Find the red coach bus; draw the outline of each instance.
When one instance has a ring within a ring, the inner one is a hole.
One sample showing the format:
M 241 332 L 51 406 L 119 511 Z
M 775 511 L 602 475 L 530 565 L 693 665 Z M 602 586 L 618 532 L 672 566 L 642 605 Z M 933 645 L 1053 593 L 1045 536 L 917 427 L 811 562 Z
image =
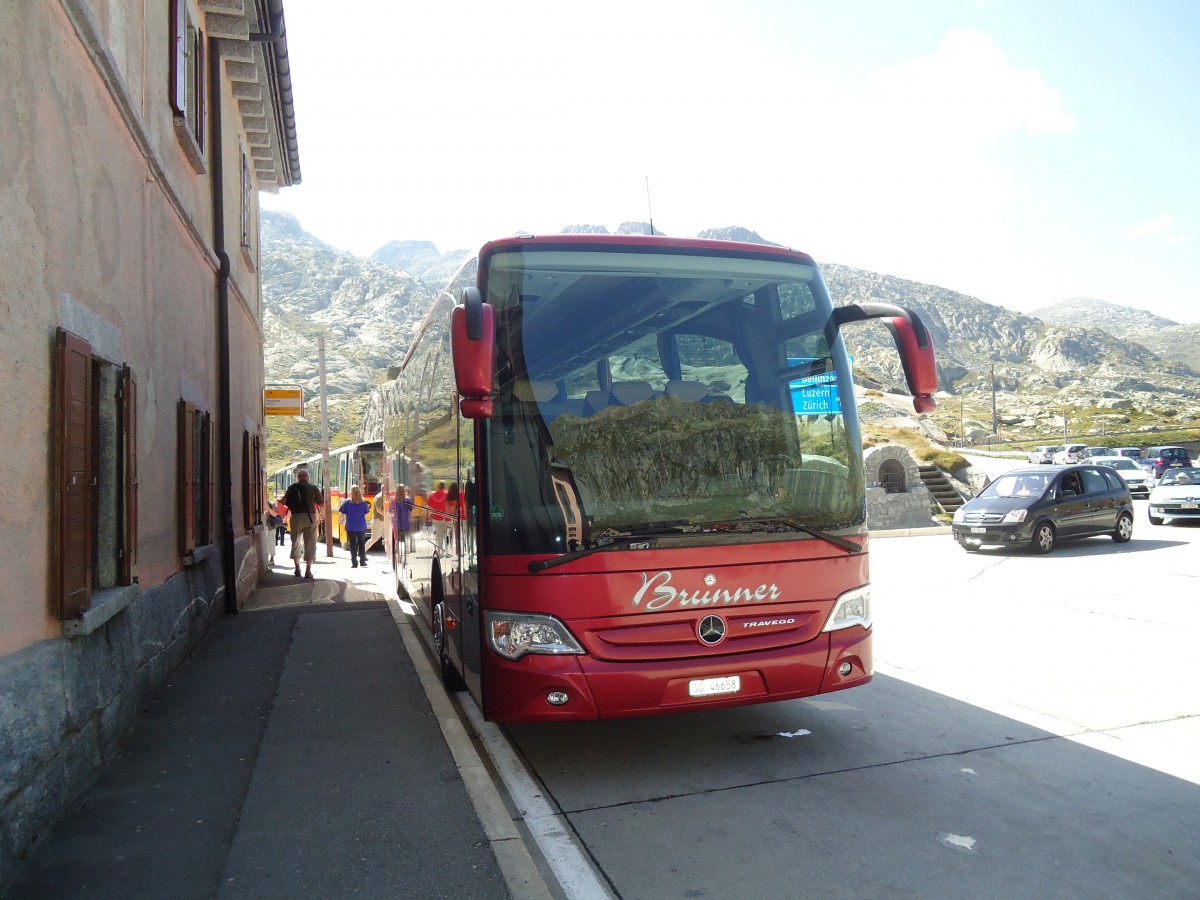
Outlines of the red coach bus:
M 872 627 L 863 459 L 850 365 L 839 330 L 847 323 L 881 317 L 894 335 L 917 411 L 932 409 L 936 378 L 931 338 L 917 315 L 888 303 L 834 307 L 811 257 L 776 246 L 627 235 L 519 236 L 488 243 L 434 301 L 384 398 L 386 439 L 397 479 L 427 493 L 443 481 L 460 499 L 445 506 L 453 525 L 431 550 L 428 588 L 411 595 L 430 625 L 446 683 L 469 689 L 489 720 L 542 721 L 627 717 L 798 698 L 865 684 L 872 678 Z

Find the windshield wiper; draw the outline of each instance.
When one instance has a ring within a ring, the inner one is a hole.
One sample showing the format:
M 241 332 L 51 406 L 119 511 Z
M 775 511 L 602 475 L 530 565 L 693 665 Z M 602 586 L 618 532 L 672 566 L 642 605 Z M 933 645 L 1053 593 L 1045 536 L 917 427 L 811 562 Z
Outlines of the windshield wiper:
M 761 526 L 782 526 L 786 529 L 800 532 L 827 542 L 854 554 L 863 552 L 863 545 L 829 533 L 800 524 L 790 519 L 756 519 L 740 518 L 736 519 L 690 523 L 686 525 L 641 530 L 635 533 L 616 536 L 606 542 L 548 559 L 529 562 L 527 569 L 534 574 L 590 555 L 594 553 L 629 545 L 645 539 L 666 536 L 693 536 L 706 533 L 738 533 L 724 531 L 714 532 L 713 529 L 733 528 L 739 526 L 758 526 L 757 531 L 776 531 L 776 528 L 765 528 Z M 740 533 L 749 533 L 751 529 L 745 529 Z
M 677 527 L 655 529 L 646 529 L 633 533 L 616 536 L 602 544 L 597 544 L 548 559 L 530 562 L 527 567 L 530 572 L 535 574 L 546 569 L 558 566 L 590 555 L 594 553 L 632 544 L 646 539 L 667 536 L 679 536 L 686 533 Z
M 788 529 L 800 532 L 827 542 L 851 553 L 863 553 L 863 545 L 824 531 L 800 524 L 792 519 L 784 518 L 767 518 L 761 519 L 739 518 L 739 519 L 694 523 L 701 529 L 709 529 L 722 527 L 753 526 L 783 526 Z M 778 530 L 760 528 L 756 530 Z

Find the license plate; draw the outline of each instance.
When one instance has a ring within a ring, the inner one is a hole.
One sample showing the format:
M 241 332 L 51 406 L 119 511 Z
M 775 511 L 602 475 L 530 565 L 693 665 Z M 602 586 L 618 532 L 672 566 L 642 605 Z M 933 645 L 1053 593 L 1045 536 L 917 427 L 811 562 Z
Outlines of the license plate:
M 975 534 L 982 534 L 986 533 L 987 528 L 981 527 L 970 527 L 970 533 Z
M 1195 509 L 1200 508 L 1199 504 L 1191 503 L 1183 503 L 1179 504 L 1179 509 Z
M 735 675 L 724 677 L 694 680 L 689 683 L 689 695 L 693 697 L 699 697 L 737 693 L 740 689 L 740 676 Z

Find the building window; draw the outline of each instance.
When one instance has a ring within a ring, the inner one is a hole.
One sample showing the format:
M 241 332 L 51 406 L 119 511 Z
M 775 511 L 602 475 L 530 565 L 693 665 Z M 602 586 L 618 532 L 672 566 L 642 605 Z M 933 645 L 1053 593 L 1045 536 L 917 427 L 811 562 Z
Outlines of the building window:
M 172 47 L 170 73 L 170 95 L 176 133 L 186 154 L 197 172 L 204 172 L 205 165 L 206 59 L 206 39 L 193 17 L 187 0 L 171 0 L 171 35 Z
M 907 483 L 904 465 L 895 460 L 886 460 L 881 463 L 879 470 L 879 484 L 888 493 L 903 493 L 907 491 Z
M 179 406 L 179 441 L 178 446 L 179 496 L 179 550 L 186 560 L 197 548 L 211 544 L 212 464 L 212 422 L 210 414 L 182 399 Z
M 242 473 L 243 495 L 244 525 L 247 531 L 251 531 L 257 525 L 261 523 L 265 507 L 265 476 L 263 446 L 263 439 L 261 434 L 244 431 L 243 436 Z
M 240 242 L 243 249 L 248 252 L 253 250 L 252 236 L 253 186 L 252 170 L 249 157 L 243 147 L 241 155 L 242 166 L 241 171 L 241 237 Z
M 137 550 L 137 388 L 129 368 L 93 357 L 89 342 L 60 328 L 57 334 L 56 473 L 56 509 L 55 550 L 58 611 L 61 619 L 77 619 L 90 607 L 93 591 L 131 584 L 136 580 Z

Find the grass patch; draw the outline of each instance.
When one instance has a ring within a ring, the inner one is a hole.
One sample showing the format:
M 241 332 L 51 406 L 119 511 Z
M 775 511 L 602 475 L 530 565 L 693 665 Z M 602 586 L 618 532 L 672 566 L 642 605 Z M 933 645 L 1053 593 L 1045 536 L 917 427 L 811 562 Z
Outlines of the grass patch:
M 924 464 L 937 466 L 945 471 L 954 471 L 965 467 L 969 464 L 962 454 L 936 446 L 922 434 L 911 429 L 889 426 L 874 425 L 865 427 L 863 433 L 863 443 L 864 449 L 888 443 L 901 446 L 909 450 L 916 459 Z

